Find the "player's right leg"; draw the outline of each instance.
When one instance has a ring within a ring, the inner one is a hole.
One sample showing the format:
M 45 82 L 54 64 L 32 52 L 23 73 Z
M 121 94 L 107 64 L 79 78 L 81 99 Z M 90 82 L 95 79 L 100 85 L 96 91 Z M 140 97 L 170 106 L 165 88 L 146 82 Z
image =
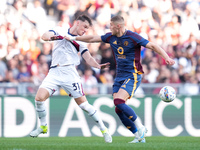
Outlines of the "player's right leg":
M 138 141 L 140 142 L 144 141 L 142 140 L 145 139 L 147 132 L 148 131 L 146 127 L 142 125 L 138 130 Z
M 146 141 L 144 137 L 141 141 L 137 140 L 139 139 L 135 137 L 133 141 L 127 143 L 146 143 Z
M 46 110 L 45 103 L 44 103 L 47 98 L 49 97 L 49 93 L 48 90 L 47 90 L 43 88 L 39 88 L 36 95 L 35 99 L 35 103 L 36 111 L 40 121 L 40 125 L 42 125 L 30 133 L 31 138 L 32 137 L 37 137 L 39 134 L 44 133 L 42 134 L 47 133 L 48 127 L 47 128 L 46 115 Z
M 43 133 L 47 133 L 48 127 L 47 128 L 46 115 L 46 110 L 45 103 L 44 103 L 49 96 L 50 96 L 58 89 L 60 82 L 62 82 L 60 75 L 59 69 L 57 68 L 53 68 L 55 69 L 50 69 L 49 73 L 48 74 L 43 81 L 38 90 L 35 98 L 35 102 L 36 112 L 39 118 L 40 122 L 40 127 L 39 127 L 35 130 L 30 133 L 31 138 L 32 137 L 36 137 L 40 134 Z
M 141 131 L 138 131 L 135 133 L 135 137 L 133 141 L 132 141 L 128 143 L 146 143 L 145 137 L 147 132 L 147 129 L 144 127 L 145 130 L 143 131 L 142 132 L 144 132 L 144 137 L 141 139 L 139 133 L 140 132 L 141 133 Z M 141 130 L 141 129 L 140 128 L 140 130 Z M 143 134 L 143 133 L 142 133 L 142 134 Z

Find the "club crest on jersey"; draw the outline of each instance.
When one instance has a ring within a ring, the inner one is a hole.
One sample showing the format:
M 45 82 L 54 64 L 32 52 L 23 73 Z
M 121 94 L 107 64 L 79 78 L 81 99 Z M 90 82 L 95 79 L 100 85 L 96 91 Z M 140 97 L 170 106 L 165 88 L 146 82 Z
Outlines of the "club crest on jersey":
M 124 44 L 126 46 L 128 46 L 129 42 L 128 44 L 128 41 L 125 41 Z

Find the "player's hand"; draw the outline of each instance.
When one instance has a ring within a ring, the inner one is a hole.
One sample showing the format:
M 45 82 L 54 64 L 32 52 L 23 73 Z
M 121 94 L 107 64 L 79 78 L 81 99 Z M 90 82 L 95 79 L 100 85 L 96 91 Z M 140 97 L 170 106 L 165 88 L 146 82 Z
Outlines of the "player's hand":
M 65 39 L 69 41 L 75 41 L 76 39 L 76 37 L 74 36 L 67 37 L 69 36 L 64 36 L 64 40 Z
M 164 61 L 169 65 L 174 65 L 175 63 L 175 61 L 173 59 L 169 58 L 168 58 Z
M 49 39 L 51 39 L 51 41 L 58 40 L 62 40 L 63 38 L 64 37 L 59 35 L 57 36 L 53 36 Z
M 64 36 L 64 39 L 68 40 L 69 41 L 70 41 L 70 37 Z
M 109 68 L 110 67 L 110 63 L 108 62 L 109 63 L 100 64 L 101 69 Z

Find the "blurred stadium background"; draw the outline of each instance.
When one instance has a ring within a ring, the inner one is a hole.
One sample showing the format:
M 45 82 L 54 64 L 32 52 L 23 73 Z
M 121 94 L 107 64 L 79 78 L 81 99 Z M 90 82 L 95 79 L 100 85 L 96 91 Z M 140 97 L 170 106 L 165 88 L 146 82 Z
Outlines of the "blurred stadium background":
M 169 128 L 176 128 L 177 133 L 172 136 L 185 135 L 200 136 L 199 121 L 199 109 L 196 107 L 200 105 L 199 97 L 200 91 L 199 85 L 200 81 L 200 0 L 0 0 L 0 91 L 1 97 L 0 102 L 1 110 L 0 115 L 1 121 L 0 126 L 0 136 L 11 137 L 17 137 L 26 136 L 37 125 L 34 109 L 34 97 L 40 84 L 48 72 L 51 60 L 51 53 L 53 42 L 44 42 L 39 38 L 43 33 L 57 25 L 61 26 L 70 27 L 75 19 L 79 14 L 86 13 L 93 19 L 93 27 L 89 30 L 87 34 L 96 34 L 100 35 L 109 31 L 109 23 L 110 19 L 113 15 L 120 14 L 125 18 L 127 29 L 134 31 L 138 33 L 147 39 L 158 44 L 165 49 L 169 56 L 175 60 L 176 64 L 172 66 L 167 66 L 163 59 L 152 51 L 142 47 L 141 57 L 144 73 L 142 80 L 142 84 L 135 94 L 136 100 L 136 104 L 131 104 L 138 109 L 136 111 L 144 122 L 148 123 L 148 119 L 145 121 L 145 112 L 151 112 L 150 119 L 154 120 L 159 112 L 153 110 L 157 108 L 163 108 L 170 106 L 169 110 L 167 109 L 163 118 L 165 124 L 167 123 Z M 89 67 L 83 60 L 77 68 L 82 79 L 85 92 L 91 103 L 99 102 L 97 99 L 103 96 L 111 100 L 112 87 L 113 79 L 115 75 L 115 63 L 109 45 L 100 43 L 88 44 L 89 50 L 99 63 L 111 62 L 111 67 L 107 70 L 102 71 Z M 176 89 L 178 100 L 170 105 L 162 104 L 157 96 L 160 89 L 165 85 L 171 85 Z M 58 129 L 63 119 L 54 117 L 51 122 L 54 131 L 50 134 L 58 137 Z M 148 135 L 169 135 L 161 132 L 156 125 L 159 121 L 152 121 L 149 124 L 153 132 Z M 67 99 L 71 102 L 69 97 L 66 98 L 66 93 L 61 89 L 51 98 L 60 100 Z M 110 103 L 105 102 L 101 105 L 107 105 L 103 110 L 114 116 L 114 106 Z M 49 106 L 57 111 L 52 112 L 53 118 L 56 113 L 59 117 L 59 105 L 53 101 Z M 19 126 L 19 130 L 32 123 L 23 134 L 14 133 Z M 28 113 L 22 106 L 32 110 Z M 116 130 L 112 133 L 118 135 L 121 133 Z M 141 103 L 137 103 L 137 99 L 141 99 Z M 34 115 L 30 118 L 26 114 Z M 113 110 L 107 109 L 108 105 Z M 148 104 L 153 107 L 147 108 Z M 193 130 L 188 131 L 191 126 Z M 189 116 L 189 125 L 187 125 L 188 119 Z M 66 107 L 62 113 L 66 111 Z M 13 130 L 9 130 L 13 126 Z M 72 131 L 73 135 L 77 135 Z M 117 119 L 117 124 L 120 124 Z M 150 98 L 151 100 L 145 101 Z M 7 118 L 13 118 L 14 120 Z

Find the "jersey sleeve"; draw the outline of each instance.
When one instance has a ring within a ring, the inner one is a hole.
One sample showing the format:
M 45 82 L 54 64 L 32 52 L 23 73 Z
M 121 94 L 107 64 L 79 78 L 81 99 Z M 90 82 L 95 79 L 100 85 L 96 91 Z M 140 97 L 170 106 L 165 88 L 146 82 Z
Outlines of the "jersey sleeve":
M 144 38 L 137 33 L 136 32 L 132 32 L 130 35 L 133 40 L 138 44 L 145 47 L 148 42 L 149 44 L 149 41 Z
M 79 46 L 80 44 L 79 49 L 79 53 L 80 51 L 81 55 L 85 53 L 87 50 L 88 52 L 87 44 L 84 42 L 80 42 L 79 40 Z
M 107 34 L 101 36 L 101 40 L 105 43 L 109 43 L 110 39 L 112 35 L 110 31 L 109 33 L 105 33 Z

